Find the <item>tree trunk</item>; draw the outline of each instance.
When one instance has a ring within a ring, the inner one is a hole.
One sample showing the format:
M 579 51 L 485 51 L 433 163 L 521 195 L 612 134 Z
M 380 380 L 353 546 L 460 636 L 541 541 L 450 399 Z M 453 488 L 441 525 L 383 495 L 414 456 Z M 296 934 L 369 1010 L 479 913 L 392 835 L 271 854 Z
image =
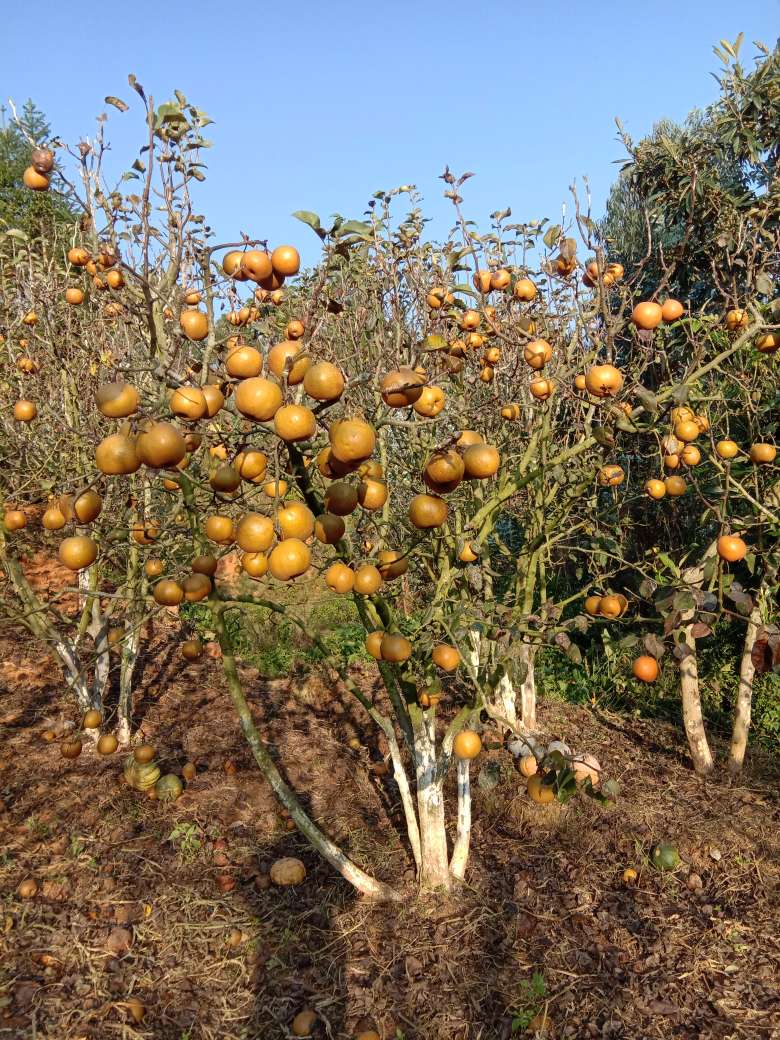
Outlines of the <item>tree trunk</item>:
M 748 740 L 748 736 L 751 720 L 753 689 L 755 670 L 752 658 L 752 654 L 761 622 L 761 613 L 760 602 L 757 602 L 749 615 L 740 665 L 738 694 L 735 709 L 728 763 L 729 773 L 738 774 L 743 766 Z
M 684 630 L 684 644 L 689 651 L 681 662 L 680 668 L 683 722 L 695 771 L 702 776 L 710 773 L 715 766 L 705 731 L 699 687 L 696 648 L 696 642 L 691 633 L 692 626 L 688 625 Z
M 371 877 L 347 857 L 345 853 L 320 830 L 307 814 L 294 792 L 284 780 L 260 735 L 255 725 L 238 676 L 231 642 L 222 615 L 223 607 L 219 602 L 209 601 L 213 612 L 214 623 L 222 651 L 223 668 L 231 698 L 238 715 L 242 730 L 258 766 L 277 797 L 289 812 L 294 822 L 315 849 L 349 882 L 360 892 L 369 898 L 380 901 L 400 901 L 400 894 L 386 884 Z
M 459 759 L 457 768 L 458 784 L 458 805 L 457 834 L 450 864 L 450 870 L 453 876 L 462 880 L 464 876 L 470 848 L 471 814 L 470 769 L 470 761 L 466 759 Z
M 683 722 L 695 771 L 701 775 L 708 775 L 714 768 L 714 762 L 707 738 L 701 705 L 696 648 L 696 641 L 692 633 L 693 621 L 696 613 L 695 609 L 685 613 L 680 620 L 684 623 L 683 634 L 683 645 L 687 651 L 680 664 L 681 693 Z M 714 541 L 706 550 L 699 565 L 683 571 L 683 579 L 690 586 L 700 588 L 704 577 L 704 563 L 717 549 Z
M 537 646 L 532 643 L 524 643 L 520 646 L 520 661 L 526 665 L 527 671 L 520 688 L 521 708 L 521 729 L 528 734 L 536 731 L 536 694 L 535 671 L 535 659 L 537 652 Z
M 425 889 L 449 889 L 451 882 L 447 845 L 443 790 L 443 778 L 437 770 L 433 711 L 423 714 L 419 712 L 414 722 L 418 814 L 421 844 L 421 862 L 419 874 L 420 886 Z

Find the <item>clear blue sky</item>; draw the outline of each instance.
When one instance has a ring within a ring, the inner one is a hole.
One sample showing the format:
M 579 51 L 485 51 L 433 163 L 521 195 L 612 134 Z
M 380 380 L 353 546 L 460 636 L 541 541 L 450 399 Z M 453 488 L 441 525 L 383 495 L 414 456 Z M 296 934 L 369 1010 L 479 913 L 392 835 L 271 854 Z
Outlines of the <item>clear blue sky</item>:
M 242 231 L 272 240 L 297 242 L 307 261 L 315 258 L 318 243 L 310 230 L 289 216 L 295 208 L 360 217 L 372 192 L 412 182 L 424 192 L 435 234 L 449 228 L 449 208 L 441 198 L 443 165 L 477 174 L 466 186 L 466 214 L 484 224 L 490 211 L 510 205 L 515 219 L 558 218 L 572 178 L 590 177 L 595 212 L 600 213 L 622 151 L 615 139 L 615 115 L 638 138 L 662 117 L 681 119 L 691 107 L 704 105 L 715 96 L 713 43 L 745 31 L 744 57 L 753 54 L 752 39 L 773 45 L 780 27 L 778 0 L 661 0 L 501 2 L 373 3 L 338 0 L 235 4 L 172 0 L 136 0 L 134 4 L 77 6 L 44 0 L 33 16 L 25 3 L 9 3 L 3 13 L 3 62 L 0 68 L 0 98 L 33 99 L 45 111 L 55 131 L 70 142 L 91 133 L 107 93 L 139 102 L 126 83 L 129 71 L 161 102 L 177 87 L 216 121 L 207 131 L 214 142 L 200 206 L 223 241 Z M 110 108 L 109 134 L 127 169 L 142 135 L 137 104 L 124 116 Z

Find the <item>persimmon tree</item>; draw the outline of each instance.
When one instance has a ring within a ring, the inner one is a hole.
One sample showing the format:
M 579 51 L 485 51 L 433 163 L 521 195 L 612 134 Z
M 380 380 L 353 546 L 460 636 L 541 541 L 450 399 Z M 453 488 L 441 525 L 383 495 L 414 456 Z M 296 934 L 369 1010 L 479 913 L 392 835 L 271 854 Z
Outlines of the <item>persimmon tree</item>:
M 420 197 L 410 186 L 376 193 L 359 221 L 337 217 L 328 228 L 311 211 L 295 214 L 321 240 L 322 260 L 301 276 L 298 249 L 245 235 L 217 245 L 193 201 L 208 118 L 182 96 L 157 107 L 131 76 L 146 117 L 145 145 L 118 187 L 103 184 L 103 130 L 74 155 L 81 179 L 67 179 L 66 154 L 56 182 L 85 216 L 68 260 L 73 289 L 93 264 L 91 293 L 116 292 L 115 324 L 98 325 L 100 349 L 84 330 L 80 347 L 95 366 L 97 388 L 79 394 L 72 426 L 85 462 L 78 476 L 104 496 L 100 525 L 59 542 L 62 563 L 93 578 L 84 596 L 121 603 L 134 632 L 148 612 L 200 601 L 208 606 L 230 696 L 256 763 L 307 839 L 359 890 L 376 898 L 399 899 L 398 891 L 353 861 L 321 830 L 287 782 L 253 717 L 235 661 L 234 618 L 261 607 L 306 628 L 278 587 L 293 581 L 352 597 L 377 667 L 378 688 L 368 693 L 315 634 L 308 635 L 384 736 L 421 886 L 446 889 L 466 872 L 471 828 L 470 770 L 486 739 L 505 741 L 519 757 L 534 802 L 610 794 L 595 760 L 558 742 L 544 746 L 536 734 L 534 655 L 546 643 L 578 660 L 578 637 L 591 625 L 610 627 L 638 643 L 648 602 L 668 615 L 662 631 L 649 631 L 634 670 L 638 681 L 654 681 L 666 639 L 674 643 L 683 681 L 692 678 L 690 644 L 735 591 L 731 565 L 770 555 L 766 541 L 776 513 L 762 501 L 761 481 L 772 478 L 772 460 L 725 466 L 716 447 L 698 472 L 701 437 L 721 438 L 734 408 L 747 435 L 756 430 L 775 342 L 768 294 L 707 302 L 694 313 L 687 302 L 636 289 L 642 274 L 608 256 L 589 213 L 578 204 L 573 226 L 511 223 L 509 211 L 497 211 L 483 234 L 464 216 L 467 175 L 442 174 L 455 225 L 444 243 L 426 240 Z M 9 401 L 3 423 L 21 450 L 44 452 L 40 428 L 62 414 L 61 396 L 39 401 L 35 417 Z M 681 528 L 665 520 L 696 496 L 717 555 L 660 543 Z M 22 469 L 5 493 L 6 566 L 14 568 L 15 513 L 30 492 Z M 238 554 L 246 581 L 237 585 L 220 579 L 220 562 Z M 444 785 L 452 769 L 457 772 L 457 806 L 449 829 Z M 112 552 L 121 541 L 129 570 L 121 584 L 111 572 Z M 653 544 L 642 544 L 637 516 L 654 509 Z M 183 627 L 185 657 L 198 657 L 203 646 Z M 46 171 L 26 180 L 41 191 L 50 186 Z M 696 766 L 703 765 L 685 709 Z M 11 291 L 7 311 L 21 310 Z

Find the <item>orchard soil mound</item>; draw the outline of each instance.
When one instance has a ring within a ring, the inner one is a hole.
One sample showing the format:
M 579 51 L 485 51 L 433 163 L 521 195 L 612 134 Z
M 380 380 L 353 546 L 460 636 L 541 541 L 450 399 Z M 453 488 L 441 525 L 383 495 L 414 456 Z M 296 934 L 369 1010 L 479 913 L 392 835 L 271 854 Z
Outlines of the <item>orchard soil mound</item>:
M 347 1038 L 372 1023 L 384 1040 L 502 1040 L 522 1033 L 534 1014 L 547 1010 L 558 1038 L 770 1038 L 780 1036 L 777 773 L 755 753 L 744 776 L 734 784 L 721 774 L 703 783 L 689 770 L 679 732 L 666 724 L 603 715 L 559 703 L 541 704 L 541 728 L 593 753 L 622 788 L 616 805 L 605 809 L 587 799 L 541 808 L 531 803 L 506 751 L 483 752 L 473 770 L 494 761 L 496 785 L 474 783 L 473 850 L 464 887 L 450 897 L 418 898 L 401 831 L 399 806 L 382 747 L 367 717 L 330 676 L 266 682 L 248 667 L 242 670 L 252 708 L 281 766 L 324 830 L 342 842 L 357 861 L 407 892 L 401 908 L 363 902 L 307 845 L 278 808 L 242 740 L 214 652 L 185 667 L 165 621 L 157 625 L 137 671 L 137 740 L 155 744 L 163 771 L 177 772 L 190 760 L 199 771 L 176 804 L 164 806 L 122 784 L 122 753 L 101 759 L 87 740 L 81 758 L 67 762 L 40 734 L 50 728 L 60 736 L 77 718 L 54 661 L 17 633 L 0 638 L 0 898 L 0 1038 L 158 1038 L 162 1040 L 247 1040 L 288 1037 L 291 1020 L 305 1006 L 318 1012 L 318 1037 Z M 270 885 L 269 865 L 281 855 L 303 859 L 309 875 L 302 885 L 286 890 Z M 684 864 L 677 871 L 661 875 L 648 863 L 651 846 L 662 839 L 677 844 Z M 20 899 L 16 886 L 30 876 L 39 884 L 35 898 Z M 375 681 L 368 667 L 357 674 L 368 689 Z M 635 884 L 622 880 L 629 866 L 639 872 Z

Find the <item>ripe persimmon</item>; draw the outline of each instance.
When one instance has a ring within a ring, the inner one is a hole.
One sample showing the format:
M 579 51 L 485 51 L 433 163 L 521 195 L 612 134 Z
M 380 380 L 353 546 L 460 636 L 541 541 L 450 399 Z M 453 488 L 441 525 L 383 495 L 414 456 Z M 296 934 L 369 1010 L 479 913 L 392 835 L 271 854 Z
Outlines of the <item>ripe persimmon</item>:
M 654 682 L 657 678 L 659 674 L 659 667 L 657 661 L 654 657 L 647 655 L 642 655 L 633 661 L 632 669 L 633 675 L 642 682 L 649 683 Z
M 653 330 L 663 321 L 663 314 L 662 307 L 657 303 L 649 301 L 639 303 L 635 306 L 632 312 L 631 318 L 633 322 L 639 329 L 646 330 Z

